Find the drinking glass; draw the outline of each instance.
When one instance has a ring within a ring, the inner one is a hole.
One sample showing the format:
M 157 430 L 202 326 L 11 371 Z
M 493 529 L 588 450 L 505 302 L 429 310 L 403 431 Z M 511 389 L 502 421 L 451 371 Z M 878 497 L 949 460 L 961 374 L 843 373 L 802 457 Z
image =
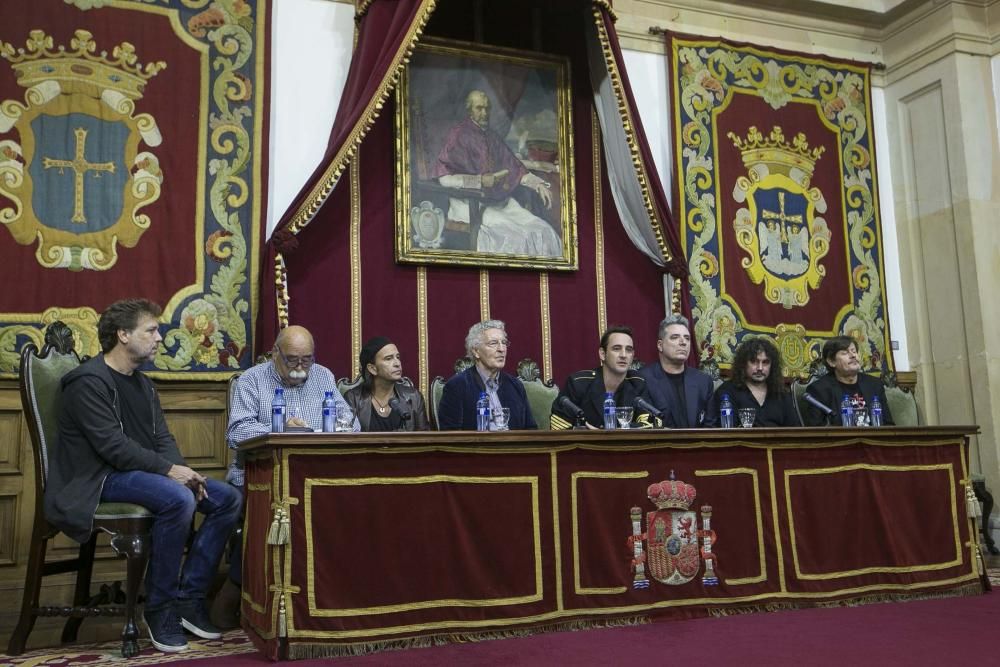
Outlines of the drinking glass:
M 492 419 L 495 431 L 506 431 L 509 429 L 510 407 L 500 407 L 502 408 L 492 410 Z
M 854 408 L 853 413 L 854 425 L 857 427 L 865 427 L 870 426 L 869 413 L 868 409 L 864 408 Z
M 632 421 L 633 413 L 633 407 L 629 406 L 620 406 L 615 408 L 615 416 L 620 428 L 623 429 L 629 429 Z
M 756 415 L 756 409 L 752 407 L 745 407 L 738 410 L 738 415 L 740 423 L 743 428 L 749 428 L 753 426 Z
M 351 409 L 346 405 L 342 403 L 337 405 L 336 432 L 346 432 L 353 431 L 354 415 Z

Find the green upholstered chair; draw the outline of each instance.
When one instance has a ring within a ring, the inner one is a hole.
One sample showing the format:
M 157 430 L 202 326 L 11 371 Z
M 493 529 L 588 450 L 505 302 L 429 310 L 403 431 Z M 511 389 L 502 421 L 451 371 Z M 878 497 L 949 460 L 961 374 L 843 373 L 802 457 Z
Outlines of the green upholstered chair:
M 804 379 L 799 377 L 795 377 L 791 384 L 790 388 L 794 399 L 794 404 L 800 424 L 804 424 L 804 416 L 806 412 L 807 403 L 804 398 L 807 386 L 828 372 L 828 367 L 822 359 L 816 359 L 809 365 L 809 375 Z
M 342 396 L 346 396 L 349 391 L 361 385 L 363 381 L 363 376 L 359 374 L 356 378 L 350 379 L 343 377 L 337 380 L 336 385 Z M 405 376 L 399 381 L 403 384 L 410 387 L 414 386 L 411 379 Z
M 72 331 L 63 322 L 54 322 L 48 327 L 42 352 L 31 342 L 22 348 L 20 364 L 20 392 L 23 410 L 29 428 L 34 464 L 34 517 L 23 596 L 19 619 L 8 645 L 7 654 L 21 655 L 38 616 L 69 616 L 62 633 L 62 643 L 75 642 L 78 629 L 84 617 L 102 615 L 125 615 L 122 637 L 122 655 L 127 658 L 139 654 L 138 629 L 135 618 L 139 587 L 148 562 L 152 514 L 142 506 L 125 503 L 99 503 L 95 515 L 93 533 L 88 541 L 80 546 L 78 554 L 74 559 L 46 562 L 46 544 L 60 532 L 44 518 L 43 499 L 48 470 L 48 450 L 59 446 L 57 439 L 62 377 L 81 363 L 73 348 Z M 104 587 L 104 594 L 92 597 L 90 589 L 97 538 L 100 532 L 110 533 L 112 550 L 127 559 L 125 606 L 117 599 L 121 593 L 118 584 Z M 43 577 L 68 572 L 76 572 L 73 606 L 58 605 L 39 607 L 39 596 Z
M 336 385 L 342 396 L 346 396 L 347 392 L 361 385 L 363 381 L 363 376 L 359 374 L 356 378 L 350 379 L 343 377 L 337 380 Z
M 435 376 L 432 380 L 430 386 L 430 408 L 433 425 L 436 430 L 440 430 L 439 416 L 438 412 L 439 406 L 443 393 L 444 386 L 446 379 L 441 376 Z
M 552 405 L 559 393 L 559 388 L 552 380 L 542 381 L 540 377 L 540 370 L 537 363 L 528 357 L 519 362 L 517 368 L 517 375 L 524 387 L 533 417 L 540 430 L 551 430 L 550 422 Z
M 885 387 L 886 400 L 896 426 L 917 426 L 921 424 L 917 403 L 914 393 L 909 389 L 898 386 L 895 373 L 891 372 L 884 372 L 881 379 Z

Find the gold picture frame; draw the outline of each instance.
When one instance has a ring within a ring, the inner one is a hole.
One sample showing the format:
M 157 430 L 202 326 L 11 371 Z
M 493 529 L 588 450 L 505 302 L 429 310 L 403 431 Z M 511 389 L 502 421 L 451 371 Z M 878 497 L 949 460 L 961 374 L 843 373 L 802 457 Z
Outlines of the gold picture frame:
M 395 218 L 396 260 L 403 263 L 573 271 L 579 267 L 573 174 L 574 166 L 569 61 L 565 57 L 448 40 L 429 40 L 418 45 L 402 75 L 396 94 L 396 163 Z

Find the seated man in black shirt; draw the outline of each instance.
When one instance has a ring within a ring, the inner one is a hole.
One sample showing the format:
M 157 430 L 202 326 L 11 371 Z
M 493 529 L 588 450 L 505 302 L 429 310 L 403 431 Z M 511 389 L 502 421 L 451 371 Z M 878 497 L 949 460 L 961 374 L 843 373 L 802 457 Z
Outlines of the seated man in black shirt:
M 736 349 L 731 369 L 731 377 L 716 390 L 706 418 L 706 426 L 720 426 L 720 404 L 723 396 L 728 395 L 733 407 L 734 424 L 739 424 L 738 411 L 742 408 L 751 408 L 755 410 L 754 426 L 770 427 L 777 426 L 800 426 L 791 393 L 785 387 L 781 373 L 782 364 L 779 350 L 769 339 L 761 337 L 745 338 Z
M 655 418 L 634 403 L 640 397 L 651 404 L 651 400 L 646 388 L 644 379 L 629 367 L 634 359 L 634 347 L 631 328 L 625 327 L 611 327 L 602 335 L 599 352 L 601 366 L 595 369 L 580 371 L 570 375 L 552 406 L 551 425 L 552 430 L 570 429 L 574 426 L 576 417 L 564 403 L 563 398 L 567 398 L 584 412 L 587 428 L 598 429 L 603 428 L 603 404 L 607 392 L 613 395 L 616 407 L 629 406 L 634 407 L 633 422 L 645 429 L 661 425 Z
M 822 348 L 822 355 L 829 372 L 808 386 L 805 391 L 832 410 L 834 424 L 840 425 L 839 417 L 843 396 L 848 396 L 854 411 L 870 409 L 874 398 L 878 398 L 882 411 L 882 425 L 894 425 L 886 398 L 884 386 L 881 381 L 861 372 L 861 364 L 856 343 L 852 338 L 845 336 L 838 336 L 827 341 Z M 827 417 L 818 409 L 810 404 L 806 409 L 804 420 L 807 426 L 828 425 Z
M 233 485 L 205 477 L 188 466 L 167 426 L 155 386 L 138 368 L 154 359 L 162 341 L 158 321 L 160 306 L 144 299 L 132 299 L 114 302 L 100 317 L 97 330 L 103 353 L 63 376 L 58 440 L 49 450 L 48 482 L 45 488 L 44 509 L 47 520 L 81 544 L 90 539 L 95 511 L 100 501 L 142 504 L 154 515 L 149 563 L 145 579 L 144 616 L 154 648 L 174 653 L 188 649 L 184 629 L 204 639 L 218 639 L 222 633 L 210 622 L 205 604 L 207 590 L 218 571 L 221 556 L 242 508 L 242 495 Z M 184 557 L 195 510 L 206 515 Z

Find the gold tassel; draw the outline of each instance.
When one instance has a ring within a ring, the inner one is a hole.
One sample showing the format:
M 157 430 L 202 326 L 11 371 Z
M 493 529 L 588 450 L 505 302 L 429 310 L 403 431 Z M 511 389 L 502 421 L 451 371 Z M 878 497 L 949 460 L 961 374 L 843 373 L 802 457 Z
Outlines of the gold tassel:
M 278 629 L 277 634 L 281 637 L 287 637 L 287 618 L 285 606 L 285 599 L 284 594 L 280 589 L 277 593 L 278 604 L 279 608 L 278 619 Z
M 274 516 L 270 525 L 266 543 L 269 545 L 278 545 L 283 543 L 277 540 L 279 540 L 282 517 L 285 511 L 279 506 L 275 511 Z
M 290 539 L 290 521 L 288 512 L 282 510 L 281 515 L 280 523 L 278 531 L 276 544 L 285 545 L 289 543 Z
M 967 512 L 970 519 L 977 519 L 982 517 L 982 508 L 980 503 L 975 494 L 971 484 L 966 486 L 966 494 Z

